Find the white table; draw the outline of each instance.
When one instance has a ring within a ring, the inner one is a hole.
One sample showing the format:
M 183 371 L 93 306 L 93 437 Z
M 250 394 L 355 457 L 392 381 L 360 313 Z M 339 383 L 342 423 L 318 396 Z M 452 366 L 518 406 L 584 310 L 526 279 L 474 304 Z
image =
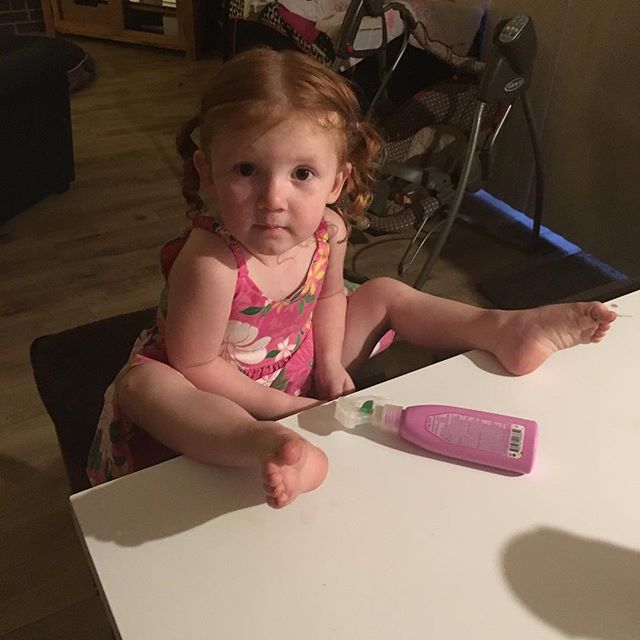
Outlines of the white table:
M 117 631 L 124 640 L 154 639 L 403 640 L 602 638 L 608 640 L 640 639 L 640 407 L 640 291 L 617 300 L 619 313 L 633 316 L 618 319 L 605 342 L 556 354 L 535 373 L 519 378 L 506 376 L 490 356 L 475 351 L 382 384 L 372 390 L 399 404 L 438 403 L 460 405 L 536 419 L 540 426 L 538 457 L 531 475 L 512 477 L 431 458 L 409 444 L 364 425 L 348 432 L 333 420 L 333 402 L 284 421 L 326 450 L 331 470 L 323 486 L 280 511 L 264 506 L 257 475 L 243 470 L 208 467 L 182 457 L 71 497 L 73 510 Z

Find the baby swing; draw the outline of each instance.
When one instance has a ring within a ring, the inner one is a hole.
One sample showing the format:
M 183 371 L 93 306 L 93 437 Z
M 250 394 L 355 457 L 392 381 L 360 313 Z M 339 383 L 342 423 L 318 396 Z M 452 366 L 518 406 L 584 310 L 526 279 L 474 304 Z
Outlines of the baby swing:
M 412 231 L 413 235 L 398 265 L 398 274 L 403 275 L 432 236 L 437 238 L 413 286 L 422 289 L 448 237 L 466 192 L 477 192 L 491 175 L 491 157 L 496 140 L 517 96 L 521 97 L 534 152 L 536 183 L 536 199 L 532 238 L 534 246 L 539 238 L 542 212 L 543 182 L 542 165 L 531 107 L 525 90 L 529 87 L 536 50 L 536 38 L 532 19 L 524 14 L 502 21 L 496 28 L 493 41 L 494 47 L 480 78 L 453 79 L 418 92 L 383 120 L 382 128 L 387 138 L 386 155 L 367 215 L 369 223 L 368 232 L 375 235 Z M 379 86 L 368 108 L 367 116 L 384 114 L 389 108 L 387 88 L 390 79 L 407 48 L 410 35 L 416 30 L 416 20 L 404 4 L 379 0 L 353 0 L 346 13 L 336 49 L 335 69 L 342 70 L 348 58 L 362 58 L 374 55 L 378 58 Z M 402 44 L 393 62 L 387 65 L 386 54 L 388 41 L 385 14 L 392 9 L 398 11 L 404 27 Z M 358 34 L 362 21 L 374 18 L 381 20 L 380 41 L 377 47 L 358 49 Z

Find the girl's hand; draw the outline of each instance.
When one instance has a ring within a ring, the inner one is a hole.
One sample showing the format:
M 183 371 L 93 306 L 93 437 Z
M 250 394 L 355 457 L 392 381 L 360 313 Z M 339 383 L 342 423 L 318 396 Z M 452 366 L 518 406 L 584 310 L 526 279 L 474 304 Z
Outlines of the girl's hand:
M 355 391 L 355 385 L 349 374 L 344 368 L 340 362 L 333 364 L 317 364 L 314 373 L 314 390 L 317 397 L 324 400 L 330 400 Z

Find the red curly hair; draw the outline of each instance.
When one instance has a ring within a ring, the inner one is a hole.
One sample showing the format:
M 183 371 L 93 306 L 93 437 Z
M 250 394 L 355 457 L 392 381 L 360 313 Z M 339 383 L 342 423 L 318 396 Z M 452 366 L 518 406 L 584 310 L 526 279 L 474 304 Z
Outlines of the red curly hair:
M 364 213 L 370 201 L 376 163 L 382 149 L 382 139 L 373 125 L 364 119 L 358 100 L 345 79 L 305 54 L 292 51 L 281 51 L 259 48 L 239 54 L 224 64 L 216 75 L 212 85 L 203 98 L 199 115 L 185 123 L 177 137 L 177 145 L 184 162 L 183 194 L 188 204 L 190 216 L 202 210 L 205 206 L 199 195 L 199 179 L 192 160 L 196 146 L 191 137 L 194 130 L 200 127 L 200 149 L 210 158 L 212 139 L 217 131 L 256 129 L 266 130 L 294 114 L 303 114 L 315 124 L 326 129 L 335 136 L 339 160 L 350 163 L 352 168 L 340 198 L 334 207 L 347 223 L 357 223 L 364 219 Z

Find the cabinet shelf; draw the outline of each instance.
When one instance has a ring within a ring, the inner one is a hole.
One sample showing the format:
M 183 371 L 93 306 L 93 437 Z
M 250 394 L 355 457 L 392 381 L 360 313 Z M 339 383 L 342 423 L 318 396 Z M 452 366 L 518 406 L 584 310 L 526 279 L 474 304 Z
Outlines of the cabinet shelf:
M 177 6 L 173 8 L 147 2 L 131 2 L 127 0 L 110 0 L 93 5 L 89 4 L 77 4 L 72 0 L 44 0 L 50 8 L 53 19 L 53 26 L 56 32 L 87 36 L 134 44 L 146 45 L 182 51 L 191 59 L 198 59 L 202 54 L 207 17 L 205 9 L 208 3 L 203 3 L 199 0 L 177 0 Z M 164 31 L 167 20 L 173 25 L 168 33 Z
M 159 5 L 155 5 L 143 3 L 128 2 L 126 7 L 128 11 L 136 11 L 162 14 L 171 16 L 175 16 L 177 12 L 177 7 L 167 7 Z

